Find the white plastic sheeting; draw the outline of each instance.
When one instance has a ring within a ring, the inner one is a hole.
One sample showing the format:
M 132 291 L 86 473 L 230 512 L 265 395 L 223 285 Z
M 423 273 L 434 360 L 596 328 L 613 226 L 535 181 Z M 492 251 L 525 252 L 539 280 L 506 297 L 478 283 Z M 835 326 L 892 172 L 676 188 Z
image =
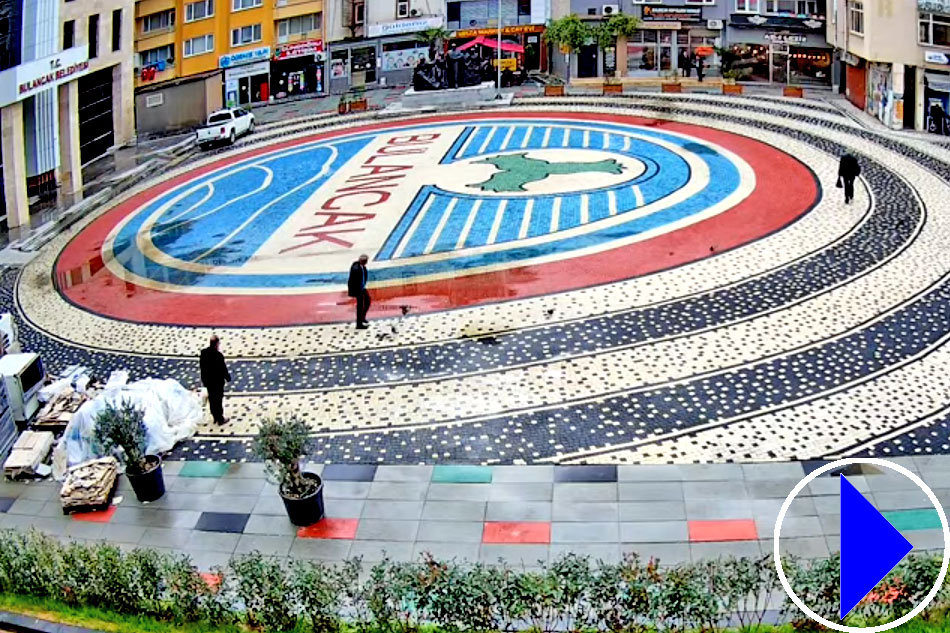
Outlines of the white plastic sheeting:
M 94 399 L 83 404 L 73 416 L 54 452 L 53 464 L 54 476 L 60 480 L 64 477 L 67 467 L 92 459 L 105 456 L 98 454 L 94 437 L 95 429 L 95 419 L 98 413 L 106 408 L 107 403 L 118 405 L 123 401 L 130 401 L 136 406 L 143 410 L 148 442 L 146 450 L 147 454 L 156 454 L 170 450 L 177 442 L 194 435 L 203 414 L 199 398 L 175 380 L 146 379 L 123 385 L 107 388 Z

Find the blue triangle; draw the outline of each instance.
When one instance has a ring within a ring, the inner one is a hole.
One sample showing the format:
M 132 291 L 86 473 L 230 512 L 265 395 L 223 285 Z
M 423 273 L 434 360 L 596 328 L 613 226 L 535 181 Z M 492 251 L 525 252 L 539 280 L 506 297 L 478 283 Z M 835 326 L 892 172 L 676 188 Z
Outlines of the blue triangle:
M 839 615 L 842 620 L 914 547 L 893 525 L 842 475 L 840 481 L 841 544 L 840 577 L 840 600 Z

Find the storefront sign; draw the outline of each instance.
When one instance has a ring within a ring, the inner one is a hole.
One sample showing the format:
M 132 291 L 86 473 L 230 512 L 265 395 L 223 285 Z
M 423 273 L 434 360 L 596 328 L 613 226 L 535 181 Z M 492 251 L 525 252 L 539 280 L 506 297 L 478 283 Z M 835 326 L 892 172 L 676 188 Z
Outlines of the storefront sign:
M 401 20 L 393 22 L 374 24 L 370 24 L 367 29 L 369 37 L 382 37 L 424 31 L 428 29 L 441 28 L 443 25 L 443 16 L 431 16 L 422 18 Z
M 227 81 L 250 77 L 262 74 L 268 74 L 270 70 L 269 62 L 258 62 L 251 64 L 247 64 L 226 70 L 225 73 L 225 80 Z
M 841 60 L 848 64 L 848 65 L 856 67 L 861 65 L 861 58 L 851 53 L 847 52 L 841 52 Z
M 803 44 L 806 40 L 806 36 L 803 34 L 796 34 L 773 32 L 768 32 L 763 35 L 764 40 L 772 43 L 787 44 Z
M 741 28 L 749 28 L 760 27 L 773 29 L 799 31 L 812 31 L 816 32 L 823 31 L 825 26 L 824 19 L 803 18 L 788 16 L 768 16 L 741 14 L 733 13 L 730 17 L 730 26 Z
M 519 25 L 502 27 L 502 36 L 529 33 L 542 33 L 546 28 L 542 25 Z M 497 28 L 481 28 L 475 29 L 460 30 L 454 33 L 454 38 L 471 38 L 480 36 L 497 35 Z
M 645 22 L 664 21 L 691 22 L 702 22 L 702 9 L 699 7 L 657 7 L 648 5 L 643 7 L 642 20 Z
M 919 11 L 927 13 L 950 14 L 950 0 L 918 0 L 917 4 Z
M 517 70 L 517 60 L 514 58 L 505 58 L 500 60 L 502 70 L 509 70 L 513 72 Z M 492 59 L 492 65 L 495 69 L 498 67 L 499 59 Z
M 271 51 L 270 47 L 261 47 L 259 48 L 232 54 L 223 55 L 219 57 L 219 68 L 227 68 L 256 61 L 269 59 L 271 55 Z
M 89 71 L 88 50 L 84 45 L 65 50 L 55 55 L 24 63 L 4 71 L 0 75 L 0 106 L 5 106 L 27 98 L 83 75 Z
M 382 71 L 394 71 L 412 69 L 416 66 L 420 58 L 428 59 L 428 55 L 429 49 L 427 44 L 419 42 L 416 47 L 410 49 L 388 50 L 384 50 L 382 54 Z
M 654 22 L 643 22 L 640 26 L 641 29 L 658 30 L 679 30 L 682 26 L 680 22 L 676 21 L 656 21 Z
M 936 51 L 925 51 L 924 56 L 926 62 L 936 64 L 950 64 L 950 57 L 946 54 L 942 52 Z
M 323 56 L 323 41 L 320 39 L 311 39 L 278 46 L 275 50 L 273 60 L 280 60 L 313 55 L 320 61 Z

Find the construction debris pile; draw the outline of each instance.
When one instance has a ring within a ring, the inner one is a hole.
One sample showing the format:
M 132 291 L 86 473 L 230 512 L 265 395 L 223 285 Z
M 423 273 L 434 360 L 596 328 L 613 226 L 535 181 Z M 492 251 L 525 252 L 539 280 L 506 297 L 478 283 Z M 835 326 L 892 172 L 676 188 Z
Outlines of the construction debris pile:
M 10 479 L 24 478 L 49 475 L 51 471 L 50 466 L 44 463 L 50 452 L 54 441 L 54 434 L 50 432 L 36 432 L 28 430 L 22 433 L 14 444 L 10 454 L 4 465 L 4 475 Z
M 118 472 L 118 462 L 114 457 L 110 456 L 93 460 L 71 467 L 68 471 L 60 493 L 61 502 L 64 513 L 95 511 L 106 509 L 110 504 L 115 490 Z

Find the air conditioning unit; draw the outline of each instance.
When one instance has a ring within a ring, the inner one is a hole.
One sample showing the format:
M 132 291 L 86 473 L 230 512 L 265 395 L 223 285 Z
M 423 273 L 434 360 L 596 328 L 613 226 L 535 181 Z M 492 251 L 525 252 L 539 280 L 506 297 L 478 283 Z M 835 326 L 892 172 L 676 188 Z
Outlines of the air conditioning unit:
M 410 4 L 409 0 L 401 0 L 396 3 L 396 18 L 405 18 L 409 17 L 410 13 Z
M 710 30 L 719 30 L 723 29 L 724 23 L 723 25 L 723 20 L 719 19 L 707 19 L 707 28 Z
M 605 16 L 609 16 L 618 14 L 620 12 L 620 8 L 618 4 L 606 4 L 602 6 L 602 14 Z

